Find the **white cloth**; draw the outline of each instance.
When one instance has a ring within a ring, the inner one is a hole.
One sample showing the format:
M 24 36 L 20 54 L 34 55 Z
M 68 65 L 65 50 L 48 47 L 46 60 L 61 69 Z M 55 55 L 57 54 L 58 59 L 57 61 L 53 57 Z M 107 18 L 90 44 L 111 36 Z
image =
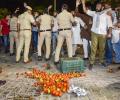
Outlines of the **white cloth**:
M 83 48 L 84 54 L 84 58 L 88 58 L 88 40 L 84 39 L 83 40 Z
M 112 31 L 112 43 L 117 43 L 120 39 L 120 28 L 118 29 L 119 28 L 115 29 L 115 27 Z
M 72 56 L 75 56 L 77 48 L 77 44 L 73 44 L 72 49 Z
M 77 17 L 74 18 L 74 19 L 76 23 L 76 26 L 73 26 L 72 29 L 73 34 L 72 37 L 72 44 L 82 44 L 82 40 L 80 34 L 81 31 L 80 26 L 84 27 L 85 25 L 85 24 L 81 18 Z
M 98 12 L 88 10 L 87 13 L 89 15 L 92 17 L 93 17 L 93 24 L 91 30 L 93 32 L 97 34 L 101 34 L 106 35 L 107 33 L 108 28 L 111 27 L 112 27 L 112 20 L 110 16 L 109 16 L 105 13 L 96 13 Z M 97 24 L 97 25 L 96 26 L 96 24 Z
M 57 32 L 58 30 L 58 23 L 57 18 L 53 17 L 53 21 L 54 25 L 52 29 L 52 32 Z
M 113 24 L 116 24 L 117 22 L 117 16 L 115 12 L 115 11 L 112 10 L 112 18 Z
M 89 57 L 88 53 L 89 55 L 89 51 L 87 50 L 89 50 L 88 46 L 90 45 L 91 47 L 91 41 L 89 41 L 85 39 L 83 39 L 83 48 L 84 54 L 84 58 L 88 58 Z

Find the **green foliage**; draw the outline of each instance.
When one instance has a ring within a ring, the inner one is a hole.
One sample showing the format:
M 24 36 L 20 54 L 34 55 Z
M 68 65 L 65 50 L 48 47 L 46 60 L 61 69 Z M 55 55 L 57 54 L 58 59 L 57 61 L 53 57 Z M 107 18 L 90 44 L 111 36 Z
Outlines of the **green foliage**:
M 120 0 L 101 0 L 101 1 L 110 3 L 111 4 L 113 8 L 119 6 L 120 6 Z
M 43 12 L 44 8 L 44 6 L 35 6 L 32 8 L 36 11 L 41 12 L 39 13 Z
M 1 19 L 6 15 L 8 14 L 8 10 L 5 8 L 0 8 L 0 19 Z

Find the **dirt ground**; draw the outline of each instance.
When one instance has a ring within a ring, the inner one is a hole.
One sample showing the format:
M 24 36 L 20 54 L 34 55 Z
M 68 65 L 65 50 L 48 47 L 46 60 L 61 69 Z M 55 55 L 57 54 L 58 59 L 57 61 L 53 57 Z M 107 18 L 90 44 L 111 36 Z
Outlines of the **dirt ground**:
M 42 62 L 38 62 L 36 58 L 36 55 L 33 55 L 33 61 L 29 64 L 25 65 L 22 61 L 20 63 L 16 64 L 15 61 L 15 56 L 11 57 L 9 55 L 1 54 L 0 55 L 0 67 L 4 68 L 3 69 L 3 71 L 0 75 L 0 80 L 6 80 L 6 84 L 4 85 L 0 85 L 0 100 L 120 100 L 120 71 L 116 69 L 119 65 L 112 65 L 108 67 L 114 68 L 113 73 L 109 73 L 107 72 L 108 68 L 103 68 L 98 65 L 95 65 L 92 71 L 90 71 L 87 69 L 86 68 L 85 73 L 88 75 L 85 77 L 75 78 L 70 80 L 70 85 L 73 84 L 76 86 L 83 88 L 87 91 L 87 95 L 83 97 L 78 97 L 74 94 L 69 94 L 67 93 L 65 94 L 61 97 L 54 97 L 50 95 L 42 94 L 37 95 L 35 91 L 38 89 L 34 87 L 32 87 L 34 80 L 26 78 L 22 76 L 16 77 L 16 73 L 20 73 L 31 70 L 33 67 L 37 67 L 40 69 L 42 69 L 41 65 L 45 63 L 44 59 Z M 50 63 L 52 67 L 49 71 L 50 72 L 59 72 L 59 71 L 54 65 L 52 60 L 48 63 Z M 87 62 L 86 63 L 87 65 Z

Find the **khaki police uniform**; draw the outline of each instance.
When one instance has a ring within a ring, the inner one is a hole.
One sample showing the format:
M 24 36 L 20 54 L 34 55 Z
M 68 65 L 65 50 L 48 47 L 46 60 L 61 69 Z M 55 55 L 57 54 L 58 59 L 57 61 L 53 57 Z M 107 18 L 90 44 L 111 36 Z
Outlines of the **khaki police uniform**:
M 16 17 L 12 17 L 10 20 L 10 35 L 9 33 L 10 41 L 10 54 L 13 54 L 14 50 L 14 41 L 16 44 L 16 49 L 17 51 L 18 43 L 18 18 Z
M 51 48 L 51 30 L 53 22 L 53 18 L 49 15 L 48 14 L 44 14 L 42 15 L 37 18 L 37 22 L 41 23 L 40 24 L 40 32 L 38 38 L 38 56 L 42 56 L 41 53 L 42 46 L 44 42 L 45 39 L 46 51 L 46 59 L 49 59 Z
M 74 21 L 74 19 L 71 13 L 70 14 L 67 10 L 63 10 L 60 14 L 59 13 L 57 17 L 59 28 L 58 43 L 57 44 L 55 56 L 55 62 L 58 62 L 59 60 L 60 51 L 64 41 L 66 38 L 68 52 L 68 56 L 71 57 L 72 57 L 72 34 L 71 27 L 72 29 L 72 24 Z
M 24 45 L 24 62 L 25 62 L 29 61 L 28 57 L 29 53 L 31 38 L 31 23 L 35 23 L 35 21 L 32 15 L 27 12 L 26 12 L 22 14 L 21 14 L 18 19 L 19 21 L 20 27 L 20 31 L 19 35 L 20 33 L 19 39 L 19 43 L 17 51 L 16 61 L 19 61 L 20 59 L 20 55 Z

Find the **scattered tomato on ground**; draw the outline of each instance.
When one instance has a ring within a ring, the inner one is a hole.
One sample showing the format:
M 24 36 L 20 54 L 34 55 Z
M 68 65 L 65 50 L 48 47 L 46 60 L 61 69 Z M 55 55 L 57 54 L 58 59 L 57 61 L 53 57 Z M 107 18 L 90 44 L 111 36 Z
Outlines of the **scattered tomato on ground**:
M 33 68 L 31 72 L 25 72 L 25 76 L 31 78 L 36 79 L 36 81 L 33 85 L 33 86 L 42 88 L 42 91 L 47 94 L 50 94 L 56 96 L 62 96 L 62 94 L 67 92 L 69 88 L 69 80 L 72 78 L 84 77 L 87 75 L 84 73 L 78 73 L 74 72 L 70 73 L 55 73 L 51 74 L 44 71 L 42 71 L 36 68 Z M 46 65 L 45 66 L 46 68 Z

